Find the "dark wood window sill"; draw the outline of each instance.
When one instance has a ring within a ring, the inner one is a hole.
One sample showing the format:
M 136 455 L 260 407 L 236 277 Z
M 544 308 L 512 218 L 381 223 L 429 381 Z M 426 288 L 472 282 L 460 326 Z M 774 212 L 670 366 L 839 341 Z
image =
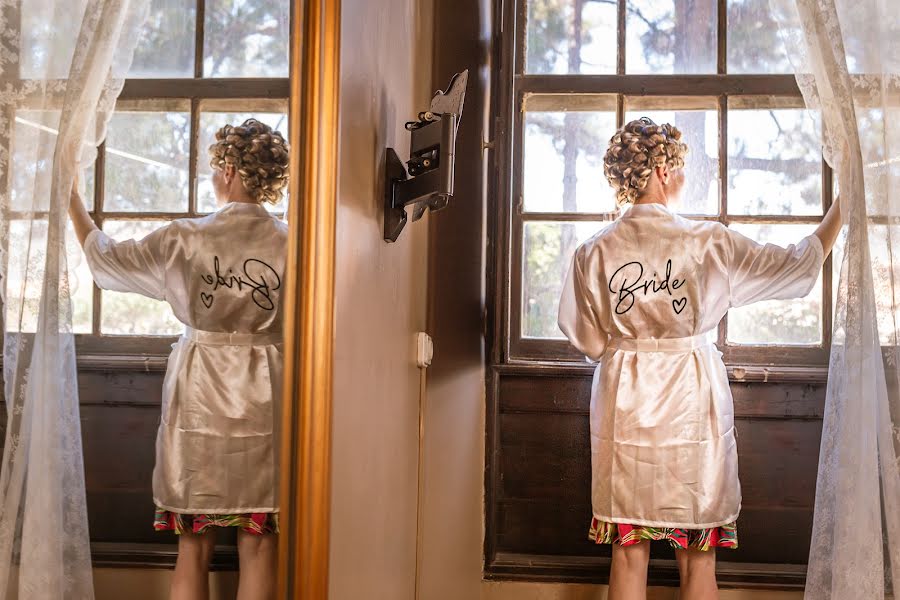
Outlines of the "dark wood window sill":
M 96 568 L 139 568 L 170 569 L 174 568 L 177 556 L 177 544 L 108 542 L 91 542 L 92 565 Z M 209 568 L 214 571 L 238 571 L 238 558 L 236 545 L 217 545 Z
M 818 384 L 827 382 L 828 366 L 796 366 L 745 364 L 726 364 L 729 380 L 733 383 L 799 383 Z M 492 368 L 500 374 L 509 374 L 559 376 L 591 376 L 595 366 L 586 362 L 554 361 L 512 360 L 504 364 L 496 365 Z
M 547 556 L 499 553 L 485 566 L 484 579 L 490 581 L 526 581 L 607 584 L 611 558 L 605 557 Z M 720 588 L 747 588 L 773 590 L 802 590 L 805 584 L 806 564 L 782 564 L 740 563 L 717 560 L 717 580 Z M 651 559 L 648 574 L 648 584 L 660 586 L 679 586 L 679 575 L 676 561 L 672 559 Z M 726 551 L 719 551 L 719 558 L 723 557 Z

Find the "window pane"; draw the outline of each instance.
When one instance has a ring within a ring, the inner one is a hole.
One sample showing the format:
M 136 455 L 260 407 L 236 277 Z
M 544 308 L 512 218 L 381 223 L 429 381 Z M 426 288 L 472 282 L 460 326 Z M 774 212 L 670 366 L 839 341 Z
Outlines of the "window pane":
M 842 266 L 846 244 L 847 228 L 842 227 L 833 247 L 831 252 L 832 266 L 832 322 L 836 322 L 837 308 L 837 302 L 840 280 L 840 273 Z
M 12 150 L 12 160 L 10 172 L 11 184 L 11 208 L 16 211 L 45 211 L 49 209 L 50 185 L 51 181 L 52 153 L 55 147 L 60 115 L 59 111 L 17 110 L 13 127 Z M 85 203 L 89 210 L 93 210 L 94 190 L 94 167 L 92 164 L 85 172 Z
M 822 343 L 822 273 L 809 295 L 805 298 L 785 300 L 769 300 L 746 306 L 730 309 L 728 313 L 728 342 L 739 344 L 813 345 Z M 778 224 L 774 225 L 734 224 L 732 228 L 761 243 L 770 242 L 785 247 L 790 244 L 799 242 L 803 237 L 813 232 L 816 226 L 812 224 Z
M 213 190 L 211 177 L 212 171 L 209 161 L 208 147 L 215 142 L 215 134 L 224 124 L 239 125 L 249 118 L 255 118 L 280 132 L 287 140 L 288 132 L 287 114 L 281 113 L 249 112 L 245 113 L 227 112 L 202 112 L 200 116 L 200 141 L 198 155 L 197 212 L 214 212 L 218 207 Z M 285 189 L 284 197 L 276 206 L 266 203 L 262 205 L 272 212 L 283 212 L 286 208 L 287 193 Z
M 73 308 L 72 320 L 74 333 L 92 333 L 93 293 L 94 289 L 93 278 L 83 252 L 75 234 L 72 224 L 68 223 L 66 235 L 66 244 L 68 273 L 70 292 Z
M 616 72 L 617 51 L 616 47 L 617 33 L 616 2 L 601 2 L 581 0 L 528 0 L 528 22 L 526 72 L 540 74 L 571 74 L 575 73 L 594 74 Z M 581 35 L 574 35 L 579 18 L 581 26 L 577 29 Z
M 559 297 L 574 252 L 577 246 L 607 226 L 611 222 L 585 222 L 571 223 L 549 222 L 526 222 L 524 231 L 522 303 L 521 333 L 523 337 L 542 338 L 564 338 L 557 324 Z
M 194 77 L 196 9 L 197 0 L 151 0 L 149 14 L 140 34 L 129 76 L 136 78 L 171 78 Z
M 174 335 L 183 331 L 184 327 L 173 315 L 168 304 L 133 293 L 123 293 L 103 291 L 101 301 L 101 332 L 105 334 L 122 335 Z M 167 222 L 161 221 L 117 221 L 111 220 L 104 223 L 104 231 L 116 240 L 140 239 Z
M 4 35 L 10 43 L 18 37 L 22 46 L 18 56 L 21 77 L 25 79 L 64 79 L 68 76 L 79 30 L 71 26 L 71 22 L 58 18 L 64 12 L 73 19 L 82 20 L 84 12 L 84 4 L 72 6 L 75 3 L 22 1 L 14 3 L 3 2 L 3 12 L 14 15 L 17 7 L 21 9 L 21 34 L 11 31 L 10 24 L 4 22 Z M 14 63 L 16 58 L 4 49 L 7 54 L 3 59 Z M 61 58 L 68 57 L 68 61 Z
M 727 72 L 732 73 L 792 73 L 793 69 L 785 51 L 779 31 L 779 25 L 770 9 L 768 0 L 729 0 L 727 20 L 728 26 L 727 61 Z
M 35 332 L 37 327 L 39 304 L 45 268 L 47 236 L 47 221 L 37 220 L 12 220 L 10 224 L 8 267 L 6 282 L 6 323 L 8 331 Z M 70 223 L 66 235 L 66 255 L 70 293 L 73 309 L 72 324 L 74 333 L 90 333 L 93 290 L 91 276 Z
M 626 73 L 676 74 L 716 72 L 716 25 L 717 21 L 716 0 L 628 0 L 626 11 Z
M 188 176 L 190 133 L 190 118 L 187 112 L 116 112 L 110 121 L 106 146 L 105 194 L 104 211 L 186 212 L 188 207 Z
M 814 123 L 805 110 L 799 109 L 731 110 L 728 115 L 728 211 L 733 214 L 773 214 L 777 215 L 798 214 L 822 214 L 820 137 Z
M 603 159 L 609 140 L 615 132 L 615 112 L 577 112 L 528 112 L 525 117 L 523 189 L 525 210 L 531 212 L 604 212 L 615 210 L 615 196 L 603 173 Z
M 667 123 L 674 125 L 682 132 L 682 141 L 687 144 L 689 149 L 685 157 L 685 172 L 686 178 L 680 201 L 674 208 L 677 212 L 687 214 L 718 214 L 719 200 L 718 120 L 715 99 L 694 98 L 696 108 L 689 110 L 670 109 L 662 110 L 658 108 L 659 104 L 674 101 L 666 98 L 649 100 L 629 97 L 626 101 L 625 122 L 647 116 L 658 124 Z
M 289 0 L 206 0 L 204 52 L 204 77 L 288 77 L 288 48 Z

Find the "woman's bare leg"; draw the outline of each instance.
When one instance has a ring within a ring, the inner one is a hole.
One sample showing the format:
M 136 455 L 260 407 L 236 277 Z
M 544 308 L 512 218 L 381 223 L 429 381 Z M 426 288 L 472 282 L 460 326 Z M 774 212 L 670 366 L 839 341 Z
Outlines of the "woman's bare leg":
M 240 570 L 237 600 L 275 600 L 276 594 L 277 535 L 272 533 L 259 535 L 238 530 L 238 547 Z
M 680 598 L 687 600 L 718 600 L 718 591 L 715 573 L 715 548 L 712 547 L 704 551 L 692 548 L 675 550 L 680 576 Z
M 170 600 L 209 600 L 209 582 L 208 571 L 215 544 L 215 529 L 211 528 L 202 534 L 187 532 L 179 534 L 178 555 L 170 589 Z
M 646 541 L 641 541 L 633 545 L 623 546 L 617 542 L 613 542 L 612 561 L 609 586 L 608 600 L 646 600 L 647 590 L 647 571 L 650 553 L 650 544 Z

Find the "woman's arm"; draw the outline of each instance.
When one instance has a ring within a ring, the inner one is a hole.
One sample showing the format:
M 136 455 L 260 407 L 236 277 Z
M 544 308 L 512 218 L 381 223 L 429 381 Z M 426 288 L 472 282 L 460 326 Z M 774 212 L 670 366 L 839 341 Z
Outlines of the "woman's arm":
M 90 216 L 86 208 L 78 191 L 78 179 L 76 178 L 72 190 L 70 198 L 69 215 L 72 221 L 75 232 L 80 245 L 83 247 L 86 239 L 91 232 L 98 228 Z
M 826 257 L 831 251 L 843 224 L 839 207 L 840 203 L 840 198 L 838 195 L 835 199 L 820 224 L 814 232 L 821 240 L 824 251 Z

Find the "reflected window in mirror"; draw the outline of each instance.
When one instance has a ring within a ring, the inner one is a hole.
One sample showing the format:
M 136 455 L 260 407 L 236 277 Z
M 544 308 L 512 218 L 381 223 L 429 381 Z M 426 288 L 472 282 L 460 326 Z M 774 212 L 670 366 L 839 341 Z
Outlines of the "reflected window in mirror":
M 239 124 L 252 115 L 287 136 L 288 75 L 290 0 L 248 0 L 236 3 L 219 0 L 151 0 L 148 18 L 142 30 L 127 79 L 94 164 L 86 173 L 85 202 L 98 226 L 115 239 L 139 238 L 173 219 L 201 216 L 217 210 L 212 192 L 208 150 L 217 129 L 226 124 Z M 80 354 L 167 355 L 173 338 L 183 330 L 165 303 L 133 295 L 98 290 L 70 227 L 67 237 L 67 258 L 73 306 L 73 326 Z M 10 152 L 10 177 L 3 184 L 11 198 L 7 209 L 16 212 L 43 208 L 30 205 L 37 192 L 27 188 L 28 174 L 16 169 L 17 163 L 34 169 L 36 144 L 53 144 L 60 112 L 27 105 L 27 98 L 0 133 L 0 150 Z M 39 17 L 24 4 L 22 10 L 23 35 L 18 85 L 25 85 L 30 75 L 43 68 L 40 54 L 28 51 L 30 36 L 42 31 L 31 22 Z M 30 307 L 26 292 L 8 295 L 6 314 L 24 308 L 23 330 L 36 328 L 36 307 Z M 282 219 L 286 213 L 287 199 L 266 209 Z M 7 283 L 11 290 L 22 277 L 11 270 Z M 15 244 L 17 230 L 14 220 L 9 243 Z
M 148 19 L 141 33 L 130 69 L 94 163 L 83 173 L 83 200 L 95 223 L 115 240 L 139 239 L 176 219 L 202 217 L 218 209 L 212 192 L 209 148 L 218 129 L 227 124 L 238 125 L 252 116 L 288 137 L 288 33 L 292 0 L 150 0 Z M 88 509 L 94 565 L 104 566 L 171 566 L 171 550 L 143 550 L 177 541 L 175 534 L 153 530 L 152 470 L 160 416 L 161 384 L 173 343 L 184 329 L 167 303 L 133 293 L 108 292 L 97 288 L 70 221 L 66 235 L 66 256 L 78 365 Z M 42 3 L 11 3 L 20 14 L 8 21 L 11 29 L 21 24 L 21 51 L 5 70 L 4 91 L 20 92 L 21 101 L 8 113 L 0 114 L 0 159 L 9 156 L 9 167 L 0 176 L 0 191 L 7 200 L 1 203 L 10 224 L 8 253 L 25 244 L 46 245 L 49 189 L 38 189 L 34 182 L 49 181 L 50 177 L 35 177 L 35 170 L 52 168 L 50 161 L 37 161 L 39 148 L 54 148 L 59 125 L 61 103 L 52 98 L 46 105 L 34 105 L 26 90 L 45 69 L 36 36 L 50 35 L 35 9 Z M 36 279 L 24 275 L 31 266 L 10 260 L 4 310 L 8 323 L 19 323 L 26 334 L 37 330 L 39 290 L 29 288 Z M 236 531 L 222 533 L 214 562 L 218 568 L 236 568 L 237 562 L 233 549 Z M 284 220 L 288 198 L 275 205 L 263 205 L 278 218 Z M 67 64 L 56 76 L 66 77 Z M 149 545 L 135 553 L 135 544 Z

